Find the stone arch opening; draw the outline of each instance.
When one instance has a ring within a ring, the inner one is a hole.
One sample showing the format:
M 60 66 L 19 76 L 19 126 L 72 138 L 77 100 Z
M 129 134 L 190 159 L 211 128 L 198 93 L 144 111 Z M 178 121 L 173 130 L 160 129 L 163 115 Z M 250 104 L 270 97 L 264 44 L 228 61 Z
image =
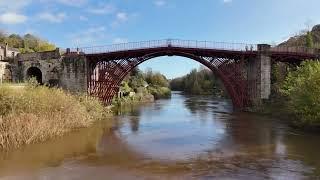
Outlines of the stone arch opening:
M 42 79 L 42 73 L 40 69 L 36 67 L 30 67 L 27 71 L 27 77 L 28 79 L 32 78 L 36 78 L 36 79 L 39 84 L 43 84 Z

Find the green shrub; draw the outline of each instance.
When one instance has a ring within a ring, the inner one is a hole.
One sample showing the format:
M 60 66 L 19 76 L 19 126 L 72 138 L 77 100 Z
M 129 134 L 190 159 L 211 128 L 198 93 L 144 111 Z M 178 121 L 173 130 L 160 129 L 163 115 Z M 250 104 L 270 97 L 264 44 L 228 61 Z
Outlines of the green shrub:
M 150 86 L 149 85 L 148 90 L 150 93 L 151 94 L 156 98 L 154 99 L 166 98 L 171 97 L 171 90 L 167 87 L 156 87 Z
M 288 99 L 288 105 L 289 109 L 296 117 L 294 121 L 296 125 L 307 127 L 313 127 L 320 128 L 320 62 L 316 61 L 308 61 L 301 64 L 303 65 L 297 68 L 297 70 L 289 73 L 285 82 L 281 90 L 281 91 Z

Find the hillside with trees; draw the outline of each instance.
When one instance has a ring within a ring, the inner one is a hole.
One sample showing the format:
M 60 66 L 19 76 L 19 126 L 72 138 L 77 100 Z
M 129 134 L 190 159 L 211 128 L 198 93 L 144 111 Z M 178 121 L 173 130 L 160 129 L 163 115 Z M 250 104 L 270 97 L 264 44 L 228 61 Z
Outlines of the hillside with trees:
M 319 112 L 320 92 L 320 65 L 319 61 L 305 61 L 298 65 L 280 62 L 273 64 L 272 75 L 272 96 L 270 102 L 266 106 L 266 112 L 270 111 L 273 115 L 275 111 L 280 113 L 276 116 L 289 117 L 291 123 L 296 126 L 311 129 L 315 129 L 320 130 L 320 116 Z M 320 25 L 316 25 L 310 31 L 306 30 L 299 34 L 280 44 L 279 46 L 299 46 L 313 48 L 320 48 Z
M 281 46 L 299 46 L 313 48 L 320 48 L 320 24 L 318 25 L 316 25 L 312 28 L 303 30 L 296 35 L 290 38 L 286 41 L 278 45 Z
M 55 49 L 56 47 L 55 45 L 50 43 L 47 41 L 35 36 L 31 34 L 27 34 L 23 36 L 21 36 L 17 34 L 11 34 L 9 35 L 5 33 L 6 32 L 0 30 L 0 43 L 3 44 L 8 43 L 9 47 L 17 48 L 19 49 L 21 53 L 28 52 L 35 52 L 50 51 Z

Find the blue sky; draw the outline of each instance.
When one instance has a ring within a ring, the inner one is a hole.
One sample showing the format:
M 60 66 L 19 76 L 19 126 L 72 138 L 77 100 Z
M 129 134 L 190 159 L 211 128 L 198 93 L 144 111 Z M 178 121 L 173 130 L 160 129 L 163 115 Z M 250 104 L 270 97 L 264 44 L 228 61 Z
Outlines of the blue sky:
M 171 38 L 231 42 L 256 43 L 278 43 L 299 32 L 307 27 L 320 22 L 320 0 L 0 0 L 0 29 L 4 30 L 9 33 L 17 33 L 21 34 L 30 33 L 35 34 L 54 43 L 61 48 L 71 47 L 77 47 L 127 42 Z M 165 74 L 170 78 L 185 74 L 193 68 L 198 68 L 200 64 L 187 59 L 176 57 L 163 57 L 143 63 L 140 68 L 150 67 Z

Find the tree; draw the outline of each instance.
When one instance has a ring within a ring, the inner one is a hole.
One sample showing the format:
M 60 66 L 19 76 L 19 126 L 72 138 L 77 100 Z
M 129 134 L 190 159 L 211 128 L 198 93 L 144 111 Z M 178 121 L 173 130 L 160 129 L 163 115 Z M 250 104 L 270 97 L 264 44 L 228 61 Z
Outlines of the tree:
M 10 47 L 18 48 L 23 47 L 23 39 L 17 34 L 11 34 L 5 41 L 7 42 Z
M 145 74 L 145 79 L 148 84 L 152 86 L 165 87 L 169 87 L 169 83 L 165 76 L 158 72 L 156 73 L 153 72 L 152 69 L 148 68 Z
M 183 91 L 190 94 L 203 95 L 211 94 L 212 95 L 220 96 L 225 95 L 223 92 L 223 84 L 221 84 L 214 75 L 211 70 L 202 66 L 198 69 L 200 70 L 194 69 L 191 72 L 185 76 L 173 79 L 170 83 L 170 88 L 171 86 L 172 90 Z
M 50 51 L 55 50 L 56 47 L 54 47 L 56 46 L 45 41 L 41 41 L 43 42 L 39 42 L 38 46 L 33 50 L 36 52 Z
M 6 37 L 6 35 L 4 31 L 0 30 L 0 43 L 5 43 Z
M 296 117 L 294 123 L 301 126 L 314 127 L 320 127 L 320 85 L 319 87 L 320 81 L 320 62 L 316 61 L 306 61 L 308 62 L 303 62 L 301 66 L 295 71 L 289 72 L 288 76 L 281 90 L 281 91 L 289 100 L 288 105 L 290 112 L 293 112 Z
M 312 32 L 308 31 L 306 37 L 306 46 L 309 48 L 313 48 L 314 44 L 313 41 Z
M 199 86 L 199 82 L 197 80 L 192 83 L 191 93 L 194 94 L 202 94 L 203 91 L 200 85 Z
M 2 31 L 0 29 L 0 43 L 8 43 L 9 47 L 19 48 L 20 52 L 24 53 L 27 52 L 34 52 L 51 51 L 55 49 L 56 48 L 54 44 L 52 44 L 33 35 L 29 34 L 27 34 L 22 37 L 20 35 L 16 34 L 12 34 L 8 36 Z
M 26 49 L 30 49 L 35 50 L 35 49 L 38 45 L 40 40 L 36 37 L 30 34 L 26 34 L 24 37 L 24 48 Z

